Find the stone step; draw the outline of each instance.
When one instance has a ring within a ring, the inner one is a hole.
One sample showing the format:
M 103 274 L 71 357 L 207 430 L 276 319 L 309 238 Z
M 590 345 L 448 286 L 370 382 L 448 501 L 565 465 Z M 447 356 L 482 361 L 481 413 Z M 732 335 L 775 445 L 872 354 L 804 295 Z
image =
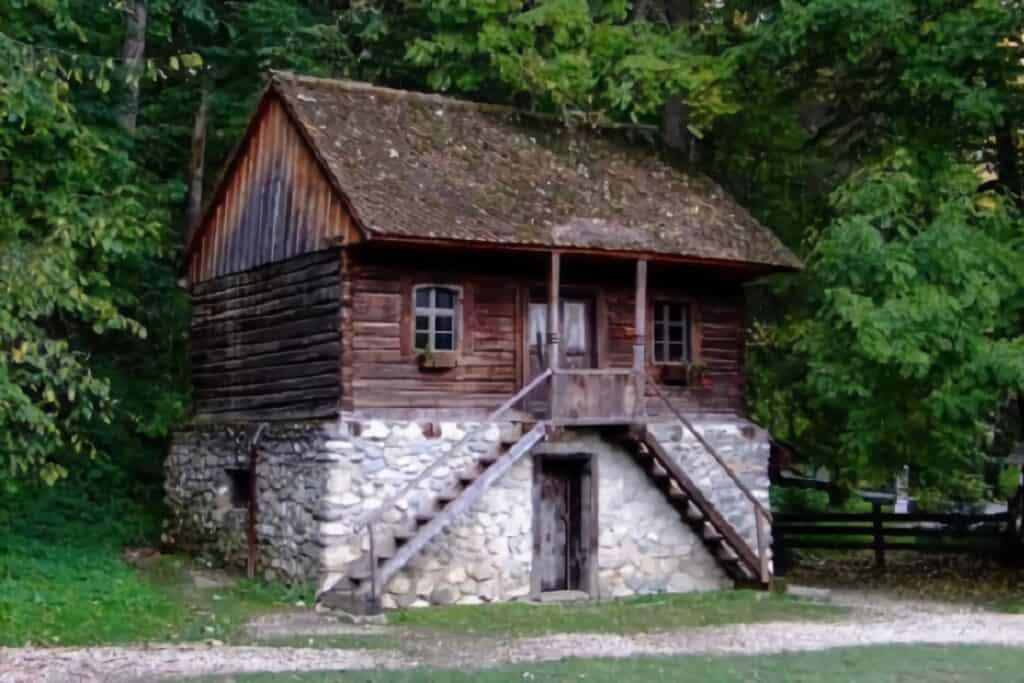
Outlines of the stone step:
M 468 486 L 479 477 L 479 473 L 472 469 L 460 473 L 458 476 L 458 480 L 460 484 L 464 486 Z

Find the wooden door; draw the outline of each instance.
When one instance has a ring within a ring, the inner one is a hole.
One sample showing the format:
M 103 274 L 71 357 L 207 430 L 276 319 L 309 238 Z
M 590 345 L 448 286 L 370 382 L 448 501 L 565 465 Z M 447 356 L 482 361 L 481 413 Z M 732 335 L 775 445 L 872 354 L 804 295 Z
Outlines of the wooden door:
M 540 541 L 538 555 L 536 559 L 541 592 L 581 589 L 583 572 L 583 468 L 579 462 L 544 459 L 542 465 L 539 508 L 535 513 L 539 515 Z
M 560 301 L 560 326 L 559 367 L 581 369 L 597 367 L 594 302 L 592 298 L 576 297 L 563 297 Z M 532 301 L 528 304 L 526 331 L 526 346 L 528 357 L 528 373 L 527 382 L 543 372 L 548 367 L 547 326 L 548 303 Z M 538 390 L 526 400 L 530 411 L 539 414 L 546 408 L 549 399 L 546 392 Z

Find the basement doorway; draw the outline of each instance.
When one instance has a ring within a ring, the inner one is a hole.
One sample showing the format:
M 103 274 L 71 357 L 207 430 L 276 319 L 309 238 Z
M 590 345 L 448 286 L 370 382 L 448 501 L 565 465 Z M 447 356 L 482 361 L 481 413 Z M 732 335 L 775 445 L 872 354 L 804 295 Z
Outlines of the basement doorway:
M 533 517 L 534 547 L 531 586 L 535 595 L 558 592 L 580 592 L 592 595 L 596 586 L 597 552 L 598 547 L 596 478 L 590 454 L 573 455 L 539 455 L 534 461 L 534 513 Z

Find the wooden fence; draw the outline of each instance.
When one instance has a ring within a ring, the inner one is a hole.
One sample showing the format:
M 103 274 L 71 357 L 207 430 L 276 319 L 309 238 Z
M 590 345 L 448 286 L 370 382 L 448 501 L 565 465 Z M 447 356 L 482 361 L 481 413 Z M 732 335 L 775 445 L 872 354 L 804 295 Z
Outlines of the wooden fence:
M 773 540 L 776 557 L 784 558 L 787 550 L 801 548 L 845 550 L 874 550 L 876 566 L 884 568 L 886 551 L 946 552 L 955 553 L 997 549 L 1006 537 L 1008 514 L 885 513 L 877 503 L 869 513 L 839 513 L 775 514 L 773 524 Z

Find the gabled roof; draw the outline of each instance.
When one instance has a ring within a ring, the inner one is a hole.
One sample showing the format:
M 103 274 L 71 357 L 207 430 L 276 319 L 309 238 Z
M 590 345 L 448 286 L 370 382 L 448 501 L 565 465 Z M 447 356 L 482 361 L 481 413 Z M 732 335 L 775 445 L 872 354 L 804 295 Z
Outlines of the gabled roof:
M 684 172 L 660 160 L 651 146 L 625 142 L 621 131 L 584 125 L 572 127 L 509 108 L 474 103 L 441 96 L 390 89 L 357 82 L 320 79 L 272 71 L 270 90 L 280 96 L 368 238 L 393 238 L 629 252 L 751 264 L 774 269 L 800 268 L 800 260 L 717 184 L 702 174 Z

